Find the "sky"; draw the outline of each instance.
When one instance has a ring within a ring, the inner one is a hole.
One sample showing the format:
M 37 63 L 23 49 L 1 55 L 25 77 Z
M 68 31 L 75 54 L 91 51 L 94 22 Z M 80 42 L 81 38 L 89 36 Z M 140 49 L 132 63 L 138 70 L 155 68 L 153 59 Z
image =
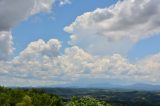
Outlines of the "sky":
M 160 11 L 159 0 L 26 0 L 4 0 L 0 0 L 0 85 L 7 86 L 61 86 L 66 85 L 70 86 L 85 85 L 105 83 L 122 84 L 147 83 L 148 84 L 160 84 L 160 18 Z

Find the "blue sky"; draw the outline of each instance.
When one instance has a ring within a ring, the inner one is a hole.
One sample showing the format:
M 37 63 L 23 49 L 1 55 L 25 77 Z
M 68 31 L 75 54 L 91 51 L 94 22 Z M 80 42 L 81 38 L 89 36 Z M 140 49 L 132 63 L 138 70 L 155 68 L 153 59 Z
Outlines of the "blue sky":
M 63 48 L 65 48 L 70 45 L 66 42 L 70 41 L 69 34 L 64 31 L 64 27 L 72 23 L 76 18 L 78 16 L 82 15 L 83 13 L 92 11 L 98 8 L 104 8 L 112 5 L 116 3 L 118 1 L 116 0 L 101 0 L 101 2 L 98 1 L 100 0 L 73 0 L 71 4 L 62 6 L 59 5 L 58 2 L 55 4 L 53 6 L 51 13 L 46 14 L 44 13 L 40 13 L 36 15 L 30 17 L 24 21 L 16 25 L 12 30 L 14 37 L 14 45 L 16 49 L 15 54 L 17 54 L 21 51 L 31 42 L 41 38 L 45 40 L 46 41 L 52 38 L 56 38 L 62 41 L 63 43 Z M 153 37 L 144 39 L 136 43 L 130 50 L 127 56 L 127 57 L 132 60 L 143 58 L 148 55 L 154 54 L 160 51 L 160 46 L 159 48 L 160 42 L 160 38 L 158 35 Z
M 22 22 L 17 25 L 12 29 L 14 37 L 14 43 L 16 50 L 16 54 L 21 51 L 32 41 L 34 41 L 41 38 L 45 40 L 51 39 L 52 38 L 56 38 L 64 42 L 63 46 L 65 47 L 68 46 L 67 42 L 69 39 L 69 34 L 63 31 L 64 27 L 70 24 L 75 20 L 77 16 L 81 15 L 86 12 L 92 11 L 98 8 L 102 8 L 107 7 L 117 2 L 117 0 L 101 0 L 101 2 L 99 2 L 99 0 L 77 0 L 73 0 L 71 4 L 62 6 L 60 6 L 58 2 L 55 4 L 53 6 L 51 13 L 46 14 L 44 13 L 40 13 L 36 15 L 30 17 L 26 20 Z
M 160 51 L 160 45 L 159 47 L 160 43 L 160 36 L 156 35 L 158 36 L 155 36 L 150 38 L 144 39 L 140 41 L 135 45 L 134 45 L 132 49 L 130 50 L 128 55 L 131 60 L 134 59 L 140 59 L 150 55 L 155 54 Z
M 10 0 L 0 1 L 0 81 L 0 85 L 11 86 L 16 82 L 16 86 L 50 86 L 52 85 L 57 86 L 62 84 L 75 85 L 82 84 L 84 80 L 86 85 L 90 83 L 108 83 L 123 84 L 124 81 L 126 84 L 139 83 L 160 84 L 160 76 L 159 72 L 160 68 L 160 26 L 159 11 L 160 13 L 159 5 L 160 1 L 158 0 L 153 1 L 151 0 L 107 0 L 50 0 L 17 0 L 14 2 L 10 2 Z M 20 5 L 22 9 L 19 9 Z

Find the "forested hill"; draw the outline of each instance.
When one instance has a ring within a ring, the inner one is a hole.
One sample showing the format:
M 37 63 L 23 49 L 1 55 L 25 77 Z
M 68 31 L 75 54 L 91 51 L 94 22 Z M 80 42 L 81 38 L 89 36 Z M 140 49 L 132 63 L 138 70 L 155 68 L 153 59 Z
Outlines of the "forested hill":
M 160 106 L 160 92 L 158 91 L 154 92 L 144 91 L 130 91 L 124 90 L 110 89 L 106 89 L 86 88 L 38 88 L 34 89 L 30 88 L 10 88 L 0 87 L 0 106 Z
M 85 96 L 80 98 L 72 97 L 70 101 L 66 102 L 63 101 L 59 96 L 52 94 L 48 94 L 42 91 L 43 90 L 29 89 L 14 89 L 2 87 L 0 87 L 0 106 L 111 106 L 111 105 L 103 101 L 100 101 L 91 97 Z

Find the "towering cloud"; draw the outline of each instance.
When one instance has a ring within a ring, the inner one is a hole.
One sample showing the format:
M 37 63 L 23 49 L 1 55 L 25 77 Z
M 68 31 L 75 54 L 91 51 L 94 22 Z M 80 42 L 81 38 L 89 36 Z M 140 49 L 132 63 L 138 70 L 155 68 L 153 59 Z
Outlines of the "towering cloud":
M 119 53 L 124 54 L 128 52 L 128 51 L 132 46 L 134 44 L 138 41 L 144 38 L 152 36 L 160 32 L 160 7 L 159 5 L 160 1 L 158 0 L 122 0 L 124 1 L 120 1 L 108 8 L 98 9 L 92 12 L 88 12 L 83 14 L 83 15 L 77 17 L 75 21 L 64 29 L 65 31 L 71 34 L 71 40 L 73 40 L 69 43 L 77 45 L 92 53 L 97 54 L 102 54 L 102 55 L 106 54 Z

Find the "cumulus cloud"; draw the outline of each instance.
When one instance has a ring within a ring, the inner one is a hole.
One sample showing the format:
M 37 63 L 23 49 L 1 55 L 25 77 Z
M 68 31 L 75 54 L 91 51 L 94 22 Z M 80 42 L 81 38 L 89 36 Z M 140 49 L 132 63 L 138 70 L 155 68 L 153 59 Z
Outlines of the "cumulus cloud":
M 160 28 L 159 26 L 160 18 L 159 20 L 160 7 L 159 5 L 160 1 L 158 0 L 124 0 L 116 3 L 116 4 L 106 8 L 100 9 L 96 9 L 95 11 L 91 12 L 84 13 L 83 15 L 77 17 L 75 21 L 70 25 L 64 28 L 65 31 L 71 34 L 71 40 L 73 41 L 69 42 L 74 45 L 77 45 L 94 54 L 110 54 L 117 53 L 124 54 L 128 52 L 128 51 L 132 46 L 134 44 L 138 41 L 144 38 L 152 36 L 159 32 Z
M 12 36 L 10 30 L 11 28 L 31 15 L 41 12 L 45 12 L 50 10 L 51 6 L 51 0 L 30 0 L 26 1 L 22 0 L 15 0 L 12 4 L 12 1 L 6 0 L 0 0 L 0 22 L 0 68 L 0 75 L 1 85 L 11 86 L 15 86 L 15 82 L 17 86 L 36 86 L 41 85 L 41 86 L 62 84 L 77 83 L 85 80 L 85 83 L 88 84 L 92 81 L 107 82 L 113 81 L 132 82 L 136 82 L 153 83 L 160 84 L 160 76 L 159 72 L 160 66 L 160 54 L 156 54 L 143 59 L 136 62 L 132 63 L 127 59 L 120 54 L 125 54 L 132 45 L 139 40 L 153 35 L 154 33 L 158 33 L 159 27 L 159 1 L 157 0 L 135 0 L 126 0 L 119 2 L 113 6 L 103 9 L 98 9 L 92 12 L 86 13 L 79 17 L 69 26 L 65 28 L 66 31 L 72 34 L 70 44 L 74 45 L 65 49 L 63 54 L 61 50 L 60 51 L 62 45 L 60 41 L 56 39 L 52 39 L 46 42 L 42 39 L 32 42 L 17 56 L 10 60 L 2 61 L 7 55 L 13 51 L 12 42 Z M 18 8 L 22 7 L 22 9 Z M 93 55 L 98 54 L 100 55 Z
M 12 54 L 12 52 L 14 48 L 12 46 L 13 42 L 12 41 L 12 37 L 11 32 L 1 31 L 0 34 L 0 60 L 5 59 L 11 52 Z
M 26 0 L 28 1 L 24 0 L 13 0 L 15 1 L 7 0 L 0 0 L 0 21 L 1 19 L 0 24 L 0 31 L 10 30 L 11 28 L 31 15 L 41 12 L 45 12 L 50 10 L 52 5 L 53 0 Z
M 91 80 L 92 81 L 99 81 L 100 83 L 114 81 L 127 82 L 138 83 L 136 82 L 151 83 L 155 83 L 159 84 L 160 77 L 159 73 L 160 65 L 160 54 L 156 54 L 147 58 L 141 60 L 134 63 L 130 63 L 127 59 L 119 54 L 114 54 L 110 56 L 95 56 L 91 54 L 76 46 L 66 48 L 63 54 L 60 53 L 61 42 L 55 39 L 52 39 L 47 42 L 40 40 L 30 43 L 27 48 L 23 50 L 20 54 L 13 59 L 9 61 L 0 61 L 0 79 L 2 85 L 11 85 L 16 82 L 16 86 L 28 86 L 49 85 L 70 84 L 77 83 L 85 80 L 85 84 L 89 84 Z
M 3 53 L 2 57 L 4 57 L 11 52 L 12 52 L 13 49 L 12 44 L 12 35 L 10 30 L 16 25 L 22 21 L 26 19 L 30 16 L 40 12 L 46 12 L 50 11 L 52 6 L 53 0 L 13 0 L 15 1 L 9 0 L 0 0 L 0 34 L 0 39 L 4 39 L 5 36 L 5 40 L 0 40 L 0 44 L 2 44 L 0 48 L 0 51 L 2 55 Z
M 160 53 L 156 53 L 158 54 L 152 55 L 138 62 L 137 61 L 137 65 L 139 65 L 139 70 L 144 70 L 145 74 L 144 76 L 147 80 L 151 75 L 152 77 L 150 80 L 153 82 L 157 82 L 157 80 L 160 76 L 159 71 L 160 73 Z
M 27 58 L 32 59 L 36 58 L 38 56 L 39 59 L 39 56 L 48 56 L 50 57 L 55 56 L 59 54 L 59 50 L 61 47 L 61 42 L 59 42 L 59 41 L 55 39 L 50 39 L 48 42 L 44 43 L 46 42 L 41 39 L 37 40 L 39 41 L 31 42 L 25 50 L 20 53 L 20 57 L 22 58 L 22 56 L 25 60 Z

